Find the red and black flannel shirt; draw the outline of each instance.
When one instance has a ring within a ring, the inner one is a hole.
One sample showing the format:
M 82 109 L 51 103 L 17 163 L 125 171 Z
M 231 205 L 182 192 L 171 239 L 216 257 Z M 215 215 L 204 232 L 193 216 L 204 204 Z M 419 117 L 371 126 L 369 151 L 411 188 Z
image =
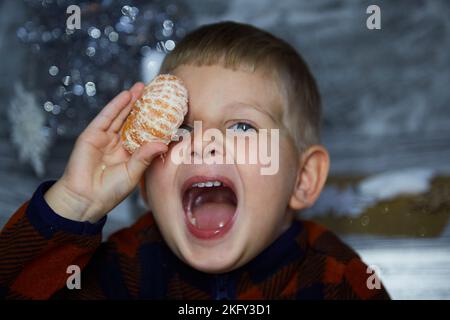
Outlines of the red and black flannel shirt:
M 41 184 L 30 200 L 23 204 L 10 219 L 0 234 L 0 297 L 7 299 L 389 299 L 386 289 L 368 289 L 367 279 L 371 275 L 357 254 L 328 230 L 312 222 L 296 220 L 289 229 L 254 259 L 245 265 L 233 271 L 218 275 L 207 274 L 196 270 L 180 261 L 165 244 L 150 213 L 146 214 L 132 226 L 121 230 L 111 236 L 107 242 L 101 242 L 101 232 L 107 217 L 95 224 L 71 221 L 56 214 L 45 202 L 43 195 L 53 182 L 49 181 Z M 81 289 L 67 289 L 66 282 L 69 276 L 67 269 L 71 264 L 81 267 Z

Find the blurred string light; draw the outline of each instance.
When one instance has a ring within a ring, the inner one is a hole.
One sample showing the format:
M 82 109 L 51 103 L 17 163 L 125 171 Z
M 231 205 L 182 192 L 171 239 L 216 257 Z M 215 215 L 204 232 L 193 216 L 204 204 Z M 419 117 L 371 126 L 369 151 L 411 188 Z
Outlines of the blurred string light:
M 90 1 L 55 0 L 24 0 L 29 10 L 29 17 L 17 30 L 16 34 L 19 40 L 28 46 L 30 53 L 30 78 L 25 81 L 47 117 L 47 121 L 53 135 L 76 137 L 87 124 L 112 97 L 122 90 L 128 88 L 136 81 L 143 80 L 147 83 L 156 74 L 164 56 L 175 48 L 176 44 L 194 24 L 186 5 L 181 1 L 113 0 Z M 66 19 L 70 16 L 66 12 L 67 6 L 77 4 L 81 10 L 81 30 L 66 29 Z

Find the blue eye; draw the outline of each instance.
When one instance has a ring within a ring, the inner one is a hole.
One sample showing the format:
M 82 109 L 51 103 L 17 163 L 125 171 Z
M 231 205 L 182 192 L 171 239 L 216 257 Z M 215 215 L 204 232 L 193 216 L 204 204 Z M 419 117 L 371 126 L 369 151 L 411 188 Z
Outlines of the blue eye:
M 230 127 L 231 130 L 238 131 L 247 132 L 252 131 L 256 132 L 257 130 L 251 125 L 247 123 L 243 122 L 238 122 L 236 123 Z

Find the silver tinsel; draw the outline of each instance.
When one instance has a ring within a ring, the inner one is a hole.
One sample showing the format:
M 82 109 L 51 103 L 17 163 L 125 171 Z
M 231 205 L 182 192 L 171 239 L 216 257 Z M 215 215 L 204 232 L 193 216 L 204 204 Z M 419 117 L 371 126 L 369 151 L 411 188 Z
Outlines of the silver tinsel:
M 18 38 L 29 50 L 30 56 L 28 78 L 23 80 L 35 97 L 37 106 L 44 112 L 44 123 L 50 128 L 49 137 L 76 138 L 79 134 L 106 103 L 122 90 L 127 89 L 136 81 L 149 81 L 159 67 L 161 56 L 173 50 L 177 43 L 193 25 L 193 21 L 186 6 L 179 0 L 165 1 L 122 0 L 84 1 L 62 0 L 24 0 L 29 10 L 29 18 L 15 31 Z M 65 11 L 69 5 L 78 5 L 81 13 L 81 29 L 66 29 L 66 21 L 69 16 Z M 34 160 L 36 168 L 42 173 L 40 160 Z M 44 156 L 49 144 L 39 152 Z
M 21 83 L 15 84 L 15 95 L 12 100 L 7 112 L 11 125 L 11 140 L 16 147 L 19 153 L 20 162 L 26 162 L 31 164 L 36 174 L 40 177 L 45 173 L 44 162 L 45 156 L 50 145 L 50 141 L 49 128 L 45 126 L 46 118 L 44 112 L 36 100 L 36 97 L 30 92 L 25 90 Z

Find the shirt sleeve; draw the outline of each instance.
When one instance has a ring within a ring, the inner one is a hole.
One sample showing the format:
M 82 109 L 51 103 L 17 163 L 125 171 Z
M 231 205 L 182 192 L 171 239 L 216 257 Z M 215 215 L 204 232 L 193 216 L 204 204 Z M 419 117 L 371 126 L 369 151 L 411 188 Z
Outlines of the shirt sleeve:
M 64 218 L 53 211 L 43 198 L 45 193 L 56 181 L 48 181 L 41 184 L 37 189 L 30 200 L 26 202 L 14 213 L 0 233 L 0 298 L 7 299 L 47 299 L 62 289 L 66 288 L 66 284 L 73 268 L 81 270 L 86 266 L 101 243 L 101 233 L 106 220 L 106 216 L 96 223 L 74 221 Z

